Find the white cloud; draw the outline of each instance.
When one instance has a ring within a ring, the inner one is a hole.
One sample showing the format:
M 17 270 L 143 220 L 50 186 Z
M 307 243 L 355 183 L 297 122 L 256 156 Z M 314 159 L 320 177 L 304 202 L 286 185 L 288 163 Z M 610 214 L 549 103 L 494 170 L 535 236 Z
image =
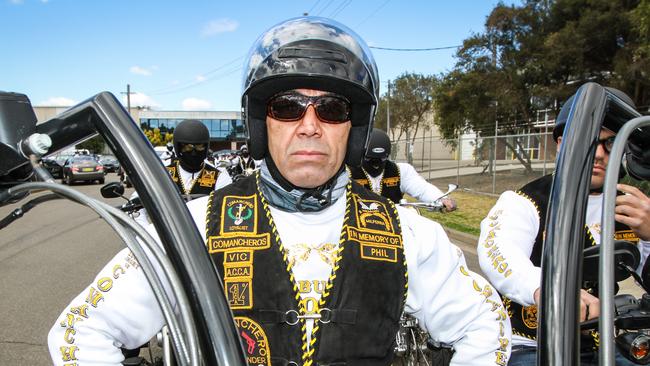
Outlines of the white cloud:
M 217 35 L 221 33 L 232 32 L 238 28 L 239 24 L 237 21 L 225 18 L 220 18 L 222 19 L 213 20 L 204 26 L 202 31 L 202 35 L 206 37 L 211 36 Z
M 134 66 L 130 67 L 129 71 L 134 74 L 146 76 L 150 76 L 151 75 L 151 71 L 149 70 L 136 65 L 137 66 Z
M 197 82 L 202 82 L 206 80 L 206 79 L 207 78 L 202 75 L 197 75 L 196 78 L 195 78 Z
M 47 3 L 50 1 L 48 0 L 41 0 L 42 3 Z
M 182 101 L 182 109 L 185 110 L 208 110 L 212 108 L 212 103 L 206 100 L 195 98 L 187 98 Z
M 40 103 L 39 106 L 71 106 L 77 104 L 77 102 L 69 98 L 63 97 L 52 97 Z
M 24 1 L 22 0 L 10 0 L 10 4 L 11 3 L 16 5 L 23 4 Z
M 145 106 L 155 108 L 160 107 L 160 104 L 150 97 L 144 94 L 135 92 L 131 94 L 130 103 L 132 108 L 140 106 L 141 107 Z M 122 100 L 125 106 L 128 104 L 126 95 L 122 95 Z

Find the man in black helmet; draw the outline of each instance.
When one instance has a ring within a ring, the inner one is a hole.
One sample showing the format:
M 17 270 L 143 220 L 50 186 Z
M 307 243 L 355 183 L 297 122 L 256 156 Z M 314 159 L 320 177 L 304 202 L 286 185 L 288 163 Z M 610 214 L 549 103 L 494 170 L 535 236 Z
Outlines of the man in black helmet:
M 240 147 L 239 154 L 232 161 L 233 167 L 232 171 L 234 175 L 240 175 L 247 176 L 252 175 L 257 168 L 256 162 L 250 155 L 248 146 L 245 144 Z
M 244 116 L 250 136 L 250 156 L 263 160 L 257 173 L 215 192 L 209 198 L 193 200 L 188 205 L 220 276 L 228 302 L 245 347 L 249 365 L 389 365 L 393 357 L 394 339 L 403 310 L 414 315 L 436 341 L 454 346 L 453 365 L 506 365 L 509 351 L 510 325 L 498 296 L 484 279 L 470 275 L 462 253 L 450 243 L 440 225 L 394 206 L 392 202 L 361 187 L 349 178 L 344 164 L 357 165 L 361 162 L 377 104 L 379 80 L 369 48 L 350 30 L 337 22 L 322 18 L 304 17 L 279 23 L 256 41 L 246 62 L 242 102 Z M 133 271 L 133 279 L 113 284 L 112 292 L 103 294 L 101 309 L 93 309 L 92 316 L 76 324 L 74 340 L 58 320 L 48 336 L 53 359 L 60 365 L 70 347 L 77 347 L 77 356 L 115 363 L 121 361 L 116 350 L 99 351 L 98 347 L 119 344 L 128 348 L 142 343 L 163 325 L 163 319 L 140 271 Z M 131 292 L 124 287 L 138 282 L 137 296 L 125 296 Z M 110 263 L 105 270 L 112 271 L 116 263 Z M 74 301 L 84 301 L 87 291 Z
M 352 178 L 360 184 L 378 194 L 390 199 L 398 204 L 405 193 L 422 202 L 432 202 L 438 200 L 444 193 L 421 177 L 412 165 L 405 163 L 396 163 L 390 160 L 391 144 L 389 136 L 384 131 L 374 128 L 372 132 L 368 146 L 362 165 L 358 167 L 350 167 Z M 452 211 L 456 209 L 456 202 L 450 197 L 441 199 L 446 211 Z
M 172 179 L 182 194 L 209 194 L 215 190 L 230 184 L 232 180 L 228 174 L 219 170 L 210 164 L 206 164 L 209 148 L 209 132 L 207 128 L 204 124 L 197 120 L 188 119 L 180 122 L 174 130 L 173 139 L 174 148 L 176 155 L 171 161 L 167 168 Z
M 504 192 L 481 224 L 481 233 L 478 245 L 478 257 L 482 271 L 501 294 L 511 319 L 513 331 L 513 348 L 510 365 L 536 365 L 537 306 L 540 302 L 541 270 L 541 259 L 545 220 L 553 176 L 547 175 L 527 184 L 519 190 Z M 640 271 L 650 248 L 650 199 L 638 189 L 628 185 L 618 184 L 617 189 L 624 193 L 616 198 L 616 239 L 624 239 L 638 244 L 642 257 Z M 591 193 L 588 199 L 586 218 L 585 246 L 600 244 L 602 206 L 603 202 L 602 191 L 606 168 L 616 132 L 621 127 L 605 118 L 596 147 L 590 185 Z M 580 321 L 599 317 L 599 299 L 582 289 L 580 294 L 581 308 Z M 563 106 L 557 118 L 553 133 L 559 152 L 564 130 L 571 113 L 575 98 L 574 94 Z M 597 352 L 592 351 L 597 343 L 596 332 L 584 336 L 581 342 L 583 350 L 588 349 L 582 356 L 581 364 L 598 364 Z M 616 98 L 633 107 L 633 102 L 628 96 L 616 89 L 606 88 L 608 98 Z M 631 365 L 633 364 L 617 354 L 617 365 Z

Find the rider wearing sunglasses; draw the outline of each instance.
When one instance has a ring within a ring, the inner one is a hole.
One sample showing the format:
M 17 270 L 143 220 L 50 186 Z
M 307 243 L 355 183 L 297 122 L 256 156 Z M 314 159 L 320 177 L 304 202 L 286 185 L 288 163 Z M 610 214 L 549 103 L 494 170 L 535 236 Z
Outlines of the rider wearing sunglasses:
M 386 132 L 375 128 L 372 132 L 369 143 L 362 165 L 358 167 L 350 167 L 351 177 L 360 184 L 376 193 L 388 198 L 397 204 L 402 199 L 404 194 L 408 194 L 417 200 L 425 202 L 433 202 L 443 195 L 443 192 L 420 176 L 412 165 L 405 163 L 395 163 L 389 159 L 391 148 L 390 139 Z M 456 209 L 456 203 L 452 198 L 446 197 L 442 201 L 446 211 L 452 211 Z
M 176 151 L 176 156 L 167 167 L 172 179 L 182 194 L 209 194 L 214 190 L 231 183 L 231 179 L 229 175 L 206 163 L 209 149 L 209 132 L 206 126 L 198 120 L 187 119 L 180 122 L 174 130 L 173 139 L 174 150 Z
M 481 225 L 481 233 L 478 245 L 478 256 L 482 271 L 490 281 L 504 297 L 504 303 L 512 317 L 513 337 L 513 348 L 510 365 L 532 365 L 536 364 L 537 306 L 540 302 L 541 268 L 541 257 L 547 208 L 553 179 L 553 175 L 547 175 L 529 183 L 517 191 L 507 191 L 502 194 Z M 638 243 L 642 258 L 638 271 L 642 270 L 650 245 L 650 199 L 637 188 L 620 183 L 617 188 L 622 194 L 616 198 L 616 238 Z M 594 144 L 595 151 L 586 216 L 585 246 L 600 244 L 602 207 L 603 201 L 602 189 L 610 152 L 615 138 L 615 132 L 621 127 L 605 118 L 598 140 Z M 581 321 L 599 317 L 599 299 L 583 289 L 581 293 Z M 563 133 L 574 101 L 574 95 L 563 106 L 557 118 L 553 133 L 559 153 Z M 597 349 L 594 333 L 583 337 L 581 343 L 583 351 L 581 364 L 597 364 L 598 354 L 592 350 Z M 633 107 L 633 101 L 621 91 L 611 88 L 605 88 L 609 93 Z M 616 365 L 632 365 L 623 356 L 617 355 Z
M 215 285 L 223 287 L 250 365 L 390 365 L 393 358 L 393 345 L 402 312 L 412 313 L 438 342 L 454 345 L 454 365 L 506 365 L 509 352 L 510 324 L 498 296 L 484 279 L 470 276 L 462 252 L 452 245 L 440 225 L 396 206 L 387 199 L 365 189 L 350 179 L 344 166 L 361 164 L 379 98 L 379 76 L 369 48 L 354 32 L 332 20 L 306 16 L 278 24 L 257 39 L 245 63 L 242 103 L 244 119 L 250 136 L 249 147 L 252 158 L 262 160 L 259 171 L 213 193 L 209 198 L 199 198 L 187 204 L 201 233 L 205 233 L 206 247 L 223 282 Z M 53 359 L 61 365 L 61 348 L 72 339 L 78 355 L 116 364 L 121 361 L 117 350 L 102 350 L 113 345 L 137 346 L 158 330 L 165 322 L 141 272 L 134 270 L 116 282 L 89 318 L 77 323 L 73 339 L 60 324 L 66 315 L 54 325 L 49 340 Z M 85 301 L 87 289 L 74 303 Z M 115 262 L 104 269 L 111 275 Z

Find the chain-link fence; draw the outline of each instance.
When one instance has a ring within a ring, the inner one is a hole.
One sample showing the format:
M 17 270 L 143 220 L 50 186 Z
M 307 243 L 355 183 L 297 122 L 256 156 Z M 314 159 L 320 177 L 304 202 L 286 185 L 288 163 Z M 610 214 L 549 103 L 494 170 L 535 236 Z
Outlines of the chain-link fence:
M 395 162 L 409 162 L 426 179 L 443 190 L 448 183 L 458 184 L 460 188 L 480 193 L 499 194 L 506 190 L 517 189 L 529 182 L 553 171 L 555 165 L 556 145 L 550 132 L 543 132 L 491 137 L 483 137 L 464 135 L 454 140 L 446 140 L 436 136 L 418 137 L 412 141 L 404 140 L 393 141 L 391 157 Z

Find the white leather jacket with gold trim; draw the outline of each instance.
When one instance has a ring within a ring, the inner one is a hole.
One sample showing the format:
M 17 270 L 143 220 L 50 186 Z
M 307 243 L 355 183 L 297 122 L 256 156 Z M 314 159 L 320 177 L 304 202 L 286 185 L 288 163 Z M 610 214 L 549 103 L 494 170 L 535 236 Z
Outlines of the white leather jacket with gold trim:
M 541 268 L 536 266 L 531 262 L 530 258 L 539 229 L 540 220 L 538 211 L 533 202 L 529 199 L 512 191 L 507 191 L 502 194 L 481 224 L 481 232 L 477 248 L 478 256 L 481 269 L 487 278 L 501 294 L 522 305 L 529 306 L 534 304 L 533 294 L 541 285 Z M 585 222 L 589 229 L 596 243 L 600 243 L 600 226 L 602 207 L 602 195 L 589 195 Z M 641 261 L 640 270 L 650 250 L 650 243 L 642 240 L 638 243 L 641 254 Z M 537 345 L 534 341 L 513 334 L 513 344 Z
M 455 352 L 451 365 L 506 365 L 510 352 L 511 326 L 498 294 L 483 278 L 470 276 L 462 252 L 450 242 L 441 225 L 398 207 L 408 271 L 408 289 L 405 311 L 415 316 L 435 341 L 453 345 Z M 119 365 L 123 358 L 118 347 L 133 348 L 145 343 L 163 326 L 164 321 L 154 296 L 142 272 L 126 249 L 119 253 L 101 272 L 92 283 L 75 298 L 55 322 L 48 336 L 49 348 L 54 364 L 59 365 L 74 362 L 80 366 L 96 362 L 107 365 Z M 342 223 L 346 203 L 339 199 L 334 205 L 320 212 L 304 214 L 283 212 L 272 208 L 271 212 L 279 232 L 292 260 L 304 261 L 305 266 L 294 265 L 294 278 L 306 287 L 306 296 L 318 296 L 307 288 L 315 289 L 320 281 L 327 281 L 331 271 L 330 258 L 333 249 L 330 244 L 337 245 L 341 227 L 333 223 Z M 105 276 L 113 278 L 112 287 L 101 294 L 102 298 L 93 306 L 87 306 L 82 317 L 75 312 L 86 303 L 89 291 L 96 290 Z M 207 197 L 191 201 L 188 206 L 201 233 L 205 233 Z

